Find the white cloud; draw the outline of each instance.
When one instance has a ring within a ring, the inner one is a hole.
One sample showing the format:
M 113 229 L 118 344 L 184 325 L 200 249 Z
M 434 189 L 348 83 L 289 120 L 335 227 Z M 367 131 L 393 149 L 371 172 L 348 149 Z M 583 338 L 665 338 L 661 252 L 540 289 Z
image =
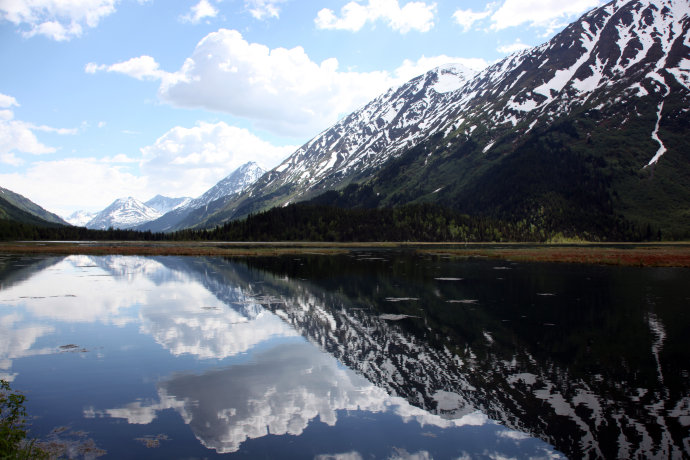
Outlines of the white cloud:
M 497 49 L 498 52 L 507 54 L 511 54 L 515 52 L 520 51 L 531 48 L 531 46 L 523 43 L 518 39 L 514 43 L 506 45 L 500 46 Z
M 68 215 L 77 209 L 92 210 L 100 210 L 116 199 L 124 195 L 141 196 L 153 196 L 147 178 L 137 176 L 126 167 L 121 165 L 108 163 L 96 158 L 68 158 L 54 161 L 41 161 L 33 163 L 22 173 L 0 174 L 0 182 L 5 187 L 23 195 L 47 209 L 60 215 Z
M 297 146 L 275 146 L 260 139 L 245 129 L 227 125 L 224 121 L 213 124 L 201 122 L 191 128 L 175 127 L 156 140 L 154 144 L 141 149 L 143 157 L 141 169 L 151 183 L 156 185 L 160 193 L 176 196 L 199 196 L 239 166 L 249 161 L 255 161 L 263 167 L 273 167 L 295 150 Z
M 10 108 L 19 105 L 14 97 L 0 93 L 0 129 L 0 163 L 3 163 L 15 166 L 21 165 L 24 161 L 15 154 L 17 153 L 26 153 L 36 155 L 54 153 L 56 149 L 41 143 L 35 135 L 34 131 L 48 132 L 63 135 L 76 134 L 77 130 L 73 129 L 55 128 L 43 125 L 36 125 L 23 121 L 14 119 L 14 113 Z
M 338 71 L 338 61 L 333 58 L 324 60 L 321 64 L 312 61 L 302 47 L 270 49 L 264 45 L 246 42 L 238 31 L 222 29 L 210 34 L 200 41 L 195 50 L 178 72 L 163 76 L 159 92 L 161 99 L 179 107 L 200 108 L 224 112 L 254 120 L 261 127 L 281 134 L 296 135 L 311 135 L 337 121 L 339 115 L 348 112 L 390 87 L 390 78 L 386 72 L 375 72 L 363 73 Z
M 192 6 L 189 13 L 185 15 L 180 18 L 183 22 L 188 22 L 193 24 L 197 24 L 204 19 L 217 17 L 218 11 L 208 0 L 200 0 L 196 5 Z
M 25 172 L 0 175 L 0 184 L 61 215 L 68 215 L 77 209 L 90 210 L 100 210 L 116 199 L 128 195 L 144 199 L 160 193 L 170 196 L 199 196 L 243 163 L 253 160 L 265 167 L 273 167 L 295 150 L 296 146 L 276 146 L 260 139 L 245 129 L 230 126 L 223 122 L 213 124 L 200 122 L 192 128 L 176 127 L 163 134 L 155 143 L 141 149 L 142 156 L 138 158 L 122 154 L 101 158 L 69 158 L 53 161 L 39 161 L 28 165 Z M 11 164 L 21 161 L 10 152 L 0 152 L 0 160 Z M 0 139 L 5 138 L 0 130 Z
M 22 28 L 23 34 L 27 37 L 42 35 L 57 41 L 62 41 L 81 36 L 85 27 L 90 28 L 96 27 L 102 18 L 113 13 L 118 0 L 71 0 L 67 1 L 55 0 L 5 0 L 0 2 L 0 14 L 2 18 Z
M 492 29 L 499 30 L 524 24 L 529 24 L 534 27 L 545 28 L 549 33 L 562 26 L 574 17 L 602 4 L 601 0 L 572 0 L 565 2 L 561 0 L 506 0 L 504 4 L 491 15 Z
M 285 2 L 287 0 L 245 0 L 245 7 L 254 18 L 260 20 L 267 18 L 279 18 L 280 9 L 278 5 Z
M 170 75 L 166 72 L 161 70 L 158 63 L 151 56 L 143 55 L 143 56 L 132 58 L 128 60 L 110 65 L 100 65 L 93 63 L 88 63 L 85 67 L 85 71 L 92 74 L 101 71 L 120 73 L 130 76 L 139 80 L 159 80 Z
M 366 5 L 351 1 L 341 8 L 341 15 L 339 19 L 333 10 L 326 8 L 319 11 L 315 20 L 317 28 L 346 30 L 355 32 L 360 30 L 368 22 L 384 21 L 394 30 L 404 33 L 414 30 L 425 32 L 429 31 L 434 25 L 434 17 L 436 13 L 436 3 L 429 4 L 417 1 L 409 2 L 401 7 L 398 0 L 369 0 Z
M 262 44 L 247 42 L 238 31 L 222 29 L 208 35 L 200 41 L 192 54 L 177 72 L 163 71 L 151 56 L 142 56 L 112 65 L 87 64 L 85 71 L 92 73 L 99 71 L 119 72 L 141 80 L 160 80 L 159 99 L 178 107 L 199 108 L 227 113 L 252 120 L 261 128 L 283 135 L 300 136 L 312 136 L 336 122 L 342 115 L 357 109 L 389 88 L 400 84 L 439 65 L 455 61 L 474 69 L 482 69 L 488 64 L 483 58 L 421 57 L 417 62 L 406 61 L 393 73 L 385 71 L 368 72 L 340 71 L 336 58 L 327 59 L 319 63 L 313 62 L 302 47 L 270 49 Z
M 477 12 L 470 10 L 457 9 L 453 15 L 453 18 L 458 25 L 462 26 L 464 32 L 469 31 L 475 23 L 491 15 L 492 12 L 490 8 L 488 8 L 482 12 Z
M 19 105 L 14 97 L 10 96 L 0 93 L 0 108 L 4 109 L 13 107 L 14 106 L 19 106 Z

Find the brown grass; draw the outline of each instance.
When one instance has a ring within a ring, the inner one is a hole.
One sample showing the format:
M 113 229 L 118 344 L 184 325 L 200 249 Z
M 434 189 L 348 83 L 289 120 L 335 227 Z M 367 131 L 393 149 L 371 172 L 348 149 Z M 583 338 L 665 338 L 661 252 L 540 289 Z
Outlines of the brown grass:
M 485 257 L 515 261 L 548 262 L 590 264 L 648 267 L 690 267 L 690 246 L 680 245 L 652 245 L 646 246 L 624 245 L 613 247 L 603 247 L 587 245 L 580 246 L 535 246 L 530 246 L 514 248 L 488 248 L 456 249 L 444 250 L 436 249 L 423 251 L 429 253 L 442 253 L 462 257 Z
M 485 257 L 515 261 L 548 262 L 617 265 L 623 266 L 690 267 L 690 244 L 620 244 L 605 246 L 584 244 L 563 246 L 553 245 L 472 245 L 461 248 L 454 244 L 394 243 L 312 243 L 308 242 L 268 243 L 175 242 L 0 242 L 0 253 L 29 254 L 41 254 L 132 255 L 232 256 L 274 256 L 286 254 L 341 254 L 357 248 L 382 248 L 413 247 L 420 253 L 450 255 L 458 257 Z

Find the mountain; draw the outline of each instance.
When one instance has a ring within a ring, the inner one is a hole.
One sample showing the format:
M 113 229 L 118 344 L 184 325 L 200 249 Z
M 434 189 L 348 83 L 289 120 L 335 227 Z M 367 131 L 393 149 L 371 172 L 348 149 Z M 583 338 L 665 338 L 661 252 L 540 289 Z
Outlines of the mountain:
M 198 223 L 199 227 L 209 227 L 269 208 L 312 198 L 325 190 L 345 190 L 339 200 L 353 206 L 390 206 L 418 202 L 431 202 L 474 214 L 524 221 L 525 225 L 542 225 L 582 235 L 602 235 L 615 226 L 654 224 L 666 234 L 680 234 L 690 229 L 690 138 L 687 134 L 690 121 L 690 5 L 685 1 L 663 0 L 614 1 L 589 12 L 544 44 L 512 55 L 476 74 L 452 65 L 436 69 L 386 93 L 317 136 L 217 212 Z
M 87 223 L 93 219 L 98 213 L 96 212 L 90 212 L 79 210 L 66 217 L 65 219 L 69 224 L 80 227 L 85 227 Z
M 126 198 L 121 198 L 116 200 L 87 223 L 86 227 L 90 229 L 106 229 L 111 228 L 127 229 L 158 218 L 161 214 L 156 210 L 139 201 L 131 197 Z
M 174 198 L 166 197 L 159 194 L 144 203 L 145 204 L 150 207 L 162 214 L 164 214 L 178 207 L 186 205 L 186 204 L 193 199 L 189 197 Z
M 251 212 L 258 211 L 313 197 L 324 191 L 345 186 L 351 182 L 359 181 L 372 175 L 391 158 L 427 137 L 430 130 L 439 129 L 442 122 L 433 112 L 433 108 L 441 104 L 448 94 L 462 87 L 476 72 L 457 64 L 439 67 L 381 95 L 359 110 L 349 115 L 301 147 L 277 167 L 267 173 L 240 195 L 230 201 L 217 215 L 212 215 L 199 226 L 212 226 L 223 221 L 244 216 Z
M 138 226 L 136 230 L 148 230 L 156 232 L 166 232 L 194 226 L 198 222 L 204 220 L 206 216 L 223 207 L 227 201 L 238 195 L 246 189 L 266 172 L 254 162 L 248 162 L 238 168 L 199 197 L 183 203 L 156 219 Z
M 52 224 L 69 225 L 67 222 L 57 215 L 46 210 L 25 197 L 10 190 L 0 187 L 0 218 L 41 225 L 45 225 L 47 223 Z

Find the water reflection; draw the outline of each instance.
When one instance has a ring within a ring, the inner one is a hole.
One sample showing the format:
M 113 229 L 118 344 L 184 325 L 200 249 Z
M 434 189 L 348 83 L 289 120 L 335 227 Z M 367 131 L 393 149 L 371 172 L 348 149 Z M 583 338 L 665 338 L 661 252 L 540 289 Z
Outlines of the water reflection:
M 480 260 L 461 261 L 385 252 L 330 256 L 282 257 L 233 261 L 218 258 L 136 257 L 0 258 L 0 373 L 21 385 L 23 373 L 36 377 L 41 371 L 29 363 L 66 362 L 64 345 L 87 346 L 88 335 L 74 332 L 80 323 L 96 327 L 105 345 L 95 356 L 69 362 L 98 387 L 93 368 L 103 365 L 116 368 L 110 396 L 70 395 L 79 417 L 94 430 L 135 430 L 139 439 L 150 439 L 152 429 L 175 431 L 169 413 L 175 413 L 206 449 L 203 454 L 182 442 L 184 435 L 156 438 L 168 456 L 198 456 L 213 452 L 250 456 L 290 447 L 298 457 L 332 454 L 383 457 L 408 454 L 435 456 L 559 456 L 547 443 L 572 457 L 682 457 L 690 454 L 690 390 L 686 330 L 688 325 L 687 270 L 650 270 L 595 267 L 497 264 Z M 108 452 L 132 452 L 133 447 L 110 445 Z M 131 366 L 150 357 L 151 367 Z

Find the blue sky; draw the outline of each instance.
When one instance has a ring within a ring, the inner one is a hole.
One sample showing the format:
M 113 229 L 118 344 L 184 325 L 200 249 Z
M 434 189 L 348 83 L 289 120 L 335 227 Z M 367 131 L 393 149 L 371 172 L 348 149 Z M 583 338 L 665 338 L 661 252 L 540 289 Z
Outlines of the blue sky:
M 331 0 L 316 2 L 300 0 L 0 0 L 0 147 L 0 186 L 16 191 L 49 210 L 65 216 L 76 210 L 100 211 L 118 197 L 133 196 L 145 202 L 156 194 L 197 197 L 244 162 L 254 160 L 267 169 L 275 166 L 300 145 L 379 94 L 443 63 L 457 62 L 478 70 L 518 50 L 541 44 L 586 11 L 603 3 L 599 0 L 497 0 L 491 3 L 469 0 Z

